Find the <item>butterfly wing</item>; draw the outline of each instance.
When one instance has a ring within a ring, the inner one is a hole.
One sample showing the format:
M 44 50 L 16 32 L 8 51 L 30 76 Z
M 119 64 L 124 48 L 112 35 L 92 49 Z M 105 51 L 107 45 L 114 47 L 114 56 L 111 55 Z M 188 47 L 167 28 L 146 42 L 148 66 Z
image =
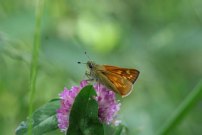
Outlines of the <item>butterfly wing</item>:
M 134 83 L 137 79 L 139 75 L 139 71 L 135 69 L 131 69 L 118 67 L 114 66 L 104 65 L 104 68 L 108 71 L 114 74 L 120 75 L 122 77 L 128 80 L 133 84 L 134 84 Z
M 118 93 L 123 97 L 124 97 L 130 94 L 131 90 L 132 92 L 133 85 L 130 81 L 117 74 L 104 70 L 101 70 L 100 73 L 100 78 L 101 76 L 100 80 L 101 78 L 100 82 L 111 89 Z

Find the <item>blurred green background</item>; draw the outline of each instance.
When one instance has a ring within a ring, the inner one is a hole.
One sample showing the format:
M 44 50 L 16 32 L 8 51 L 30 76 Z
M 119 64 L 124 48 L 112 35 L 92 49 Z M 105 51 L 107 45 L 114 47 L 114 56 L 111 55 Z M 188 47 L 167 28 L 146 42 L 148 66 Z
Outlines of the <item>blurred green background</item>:
M 151 1 L 147 0 L 104 0 L 100 1 L 90 0 L 46 0 L 45 2 L 42 20 L 41 39 L 41 45 L 39 59 L 39 64 L 36 88 L 36 96 L 34 102 L 34 108 L 37 108 L 53 98 L 58 98 L 58 93 L 62 91 L 64 86 L 69 88 L 73 85 L 78 85 L 81 80 L 85 78 L 84 75 L 86 69 L 86 65 L 78 65 L 77 61 L 86 62 L 88 59 L 83 52 L 87 51 L 92 60 L 99 64 L 106 64 L 132 68 L 136 68 L 141 72 L 139 78 L 134 86 L 134 90 L 128 98 L 123 99 L 119 117 L 128 128 L 131 135 L 154 135 L 193 89 L 202 77 L 202 0 L 155 0 Z M 28 115 L 29 97 L 29 89 L 30 67 L 32 52 L 35 23 L 35 11 L 36 1 L 22 0 L 0 0 L 0 135 L 9 135 L 14 134 L 16 128 L 20 122 L 26 119 Z M 202 133 L 202 101 L 200 100 L 177 127 L 172 131 L 171 135 L 198 135 Z M 58 130 L 52 134 L 62 134 Z

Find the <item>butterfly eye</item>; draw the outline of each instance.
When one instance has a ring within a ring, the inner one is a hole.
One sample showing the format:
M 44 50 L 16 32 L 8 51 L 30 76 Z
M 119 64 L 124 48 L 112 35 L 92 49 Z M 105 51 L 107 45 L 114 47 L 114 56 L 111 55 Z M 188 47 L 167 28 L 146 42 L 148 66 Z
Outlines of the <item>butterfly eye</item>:
M 89 61 L 87 62 L 87 66 L 89 69 L 93 69 L 95 64 L 93 62 Z
M 89 67 L 91 70 L 93 67 L 93 66 L 90 62 Z

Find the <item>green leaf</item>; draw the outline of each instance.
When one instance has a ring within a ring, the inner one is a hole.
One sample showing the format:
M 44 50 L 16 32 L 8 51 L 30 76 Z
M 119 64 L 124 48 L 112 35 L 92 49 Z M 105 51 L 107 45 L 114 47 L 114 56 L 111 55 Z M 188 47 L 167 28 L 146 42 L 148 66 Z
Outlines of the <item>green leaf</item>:
M 120 124 L 120 125 L 116 127 L 115 134 L 113 135 L 127 135 L 127 130 L 126 126 Z
M 67 132 L 66 135 L 102 135 L 104 134 L 104 130 L 103 126 L 100 122 L 98 116 L 98 105 L 96 101 L 94 100 L 93 96 L 96 96 L 95 90 L 93 89 L 92 85 L 90 85 L 85 87 L 84 87 L 77 96 L 72 107 L 70 114 L 69 123 L 69 127 Z
M 48 103 L 36 110 L 33 114 L 31 118 L 30 118 L 25 122 L 26 121 L 21 122 L 19 126 L 16 129 L 16 135 L 23 135 L 28 133 L 29 121 L 30 120 L 32 124 L 32 134 L 37 135 L 41 135 L 41 134 L 49 132 L 54 130 L 57 129 L 57 122 L 56 115 L 56 111 L 60 106 L 60 101 L 59 99 L 55 99 L 48 102 Z
M 119 126 L 108 125 L 104 125 L 104 127 L 105 135 L 127 135 L 128 133 L 127 131 L 127 127 L 125 125 L 121 124 L 117 125 Z

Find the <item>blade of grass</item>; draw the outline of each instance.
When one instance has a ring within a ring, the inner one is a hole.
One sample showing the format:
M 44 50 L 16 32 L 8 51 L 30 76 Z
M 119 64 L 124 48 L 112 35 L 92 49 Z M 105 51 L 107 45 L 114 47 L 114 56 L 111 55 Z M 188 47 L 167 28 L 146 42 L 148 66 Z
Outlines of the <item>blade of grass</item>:
M 40 39 L 41 21 L 43 8 L 44 2 L 44 0 L 37 0 L 36 9 L 35 26 L 34 38 L 33 45 L 32 59 L 31 63 L 30 80 L 30 90 L 29 97 L 30 95 L 29 104 L 29 117 L 30 119 L 33 111 L 33 102 L 35 95 L 35 90 L 36 82 L 37 72 L 38 60 L 40 44 Z M 32 121 L 29 120 L 28 135 L 31 135 L 32 133 Z
M 182 121 L 185 116 L 195 105 L 199 100 L 200 98 L 201 100 L 202 92 L 202 82 L 201 80 L 198 84 L 181 104 L 174 113 L 162 127 L 158 133 L 158 135 L 165 135 L 167 134 L 177 126 L 177 124 L 178 124 Z

